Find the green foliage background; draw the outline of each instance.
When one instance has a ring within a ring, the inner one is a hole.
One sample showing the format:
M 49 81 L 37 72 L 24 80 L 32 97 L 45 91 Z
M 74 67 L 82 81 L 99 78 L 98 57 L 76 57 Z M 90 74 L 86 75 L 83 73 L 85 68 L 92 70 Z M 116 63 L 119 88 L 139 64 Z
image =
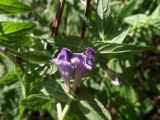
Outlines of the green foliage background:
M 92 0 L 88 18 L 83 15 L 85 5 L 79 0 L 67 0 L 63 12 L 62 18 L 57 36 L 54 38 L 51 37 L 51 25 L 56 13 L 58 4 L 58 0 L 0 0 L 0 46 L 6 47 L 6 51 L 0 51 L 0 120 L 18 120 L 16 119 L 31 120 L 58 119 L 56 105 L 60 102 L 63 108 L 70 96 L 63 91 L 63 81 L 57 70 L 56 66 L 50 62 L 52 57 L 56 57 L 61 48 L 66 47 L 70 49 L 74 52 L 81 52 L 88 46 L 92 47 L 96 53 L 95 65 L 94 70 L 83 78 L 75 98 L 67 115 L 65 120 L 111 120 L 111 116 L 113 120 L 158 120 L 160 116 L 158 112 L 160 109 L 159 99 L 160 89 L 160 56 L 160 0 Z M 121 82 L 120 86 L 115 86 L 111 84 L 111 79 L 107 72 L 107 66 L 111 69 L 116 72 Z M 84 20 L 87 27 L 84 38 L 78 37 Z

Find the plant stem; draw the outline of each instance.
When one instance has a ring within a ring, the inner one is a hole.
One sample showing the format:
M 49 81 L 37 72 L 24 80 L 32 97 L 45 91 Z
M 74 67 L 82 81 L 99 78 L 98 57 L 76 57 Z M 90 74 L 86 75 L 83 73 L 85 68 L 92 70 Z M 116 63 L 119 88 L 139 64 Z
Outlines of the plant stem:
M 57 108 L 57 115 L 58 113 L 57 117 L 58 115 L 58 120 L 59 120 L 62 114 L 62 110 L 60 102 L 59 104 L 58 102 L 56 106 Z
M 56 15 L 56 17 L 52 24 L 52 29 L 51 27 L 52 31 L 52 37 L 56 37 L 58 30 L 60 24 L 63 11 L 65 3 L 66 0 L 59 0 L 59 4 L 58 9 Z
M 87 18 L 89 14 L 90 4 L 91 4 L 91 0 L 86 0 L 86 7 L 84 12 L 84 16 Z M 80 38 L 83 38 L 86 30 L 86 24 L 84 20 L 83 22 L 80 34 Z
M 69 100 L 65 106 L 63 110 L 62 114 L 60 118 L 60 120 L 65 120 L 65 118 L 70 108 L 70 104 L 72 103 L 73 99 L 71 98 L 69 98 Z

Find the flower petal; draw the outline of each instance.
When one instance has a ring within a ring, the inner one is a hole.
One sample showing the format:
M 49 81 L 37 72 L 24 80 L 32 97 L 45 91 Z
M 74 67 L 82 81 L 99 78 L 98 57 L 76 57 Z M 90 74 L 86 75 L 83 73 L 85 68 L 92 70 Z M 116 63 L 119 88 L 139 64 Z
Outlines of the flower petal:
M 62 76 L 65 80 L 69 80 L 72 72 L 73 72 L 73 68 L 74 68 L 70 62 L 66 61 L 61 61 L 60 64 L 57 65 L 58 69 Z
M 70 50 L 66 48 L 63 48 L 59 54 L 58 54 L 57 58 L 53 58 L 52 61 L 53 63 L 57 65 L 58 69 L 58 70 L 63 78 L 64 80 L 64 84 L 67 91 L 71 90 L 70 89 L 70 82 L 69 84 L 70 77 L 74 69 L 74 67 L 71 62 L 71 60 L 72 54 Z
M 92 59 L 93 60 L 95 56 L 95 53 L 93 49 L 89 47 L 87 48 L 86 49 L 84 54 L 86 55 L 88 59 Z
M 5 47 L 1 46 L 0 47 L 0 51 L 5 51 L 7 49 Z
M 112 80 L 111 83 L 116 86 L 119 86 L 120 84 L 120 83 L 119 79 L 117 75 L 114 71 L 107 67 L 107 72 L 109 76 L 110 76 Z
M 76 66 L 75 69 L 75 79 L 73 83 L 73 87 L 72 88 L 73 92 L 75 92 L 77 87 L 79 83 L 81 78 L 87 73 L 92 70 L 93 66 L 93 61 L 95 54 L 92 48 L 87 48 L 85 51 L 85 53 L 76 53 L 74 54 L 74 58 L 71 58 L 75 60 L 70 60 L 75 62 L 71 62 L 75 64 L 73 65 Z
M 120 84 L 118 77 L 114 78 L 116 79 L 112 79 L 111 83 L 116 86 L 119 86 Z
M 70 62 L 72 55 L 71 51 L 67 48 L 63 48 L 57 58 L 59 60 L 65 60 Z

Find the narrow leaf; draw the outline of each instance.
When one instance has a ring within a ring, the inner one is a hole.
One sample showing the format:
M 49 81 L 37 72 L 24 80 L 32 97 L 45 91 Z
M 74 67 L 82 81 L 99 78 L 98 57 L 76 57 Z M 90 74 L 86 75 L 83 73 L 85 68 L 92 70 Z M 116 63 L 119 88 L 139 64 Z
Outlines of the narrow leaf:
M 121 44 L 123 42 L 127 35 L 129 31 L 129 29 L 128 29 L 126 30 L 125 30 L 117 36 L 115 37 L 110 41 L 108 42 L 112 43 L 116 43 Z
M 23 34 L 28 32 L 35 26 L 33 24 L 29 23 L 15 22 L 0 22 L 0 35 L 16 34 L 20 35 L 18 34 Z
M 108 0 L 99 0 L 97 3 L 97 12 L 99 16 L 101 19 L 102 20 L 103 20 L 107 17 L 108 17 L 110 12 L 108 4 Z
M 5 35 L 0 35 L 0 44 L 4 45 L 5 46 L 11 47 L 16 49 L 21 47 L 30 46 L 32 42 L 32 38 L 29 36 L 20 35 L 20 36 Z
M 111 57 L 117 57 L 122 55 L 126 55 L 131 54 L 129 55 L 145 51 L 146 50 L 151 50 L 152 48 L 148 46 L 133 45 L 127 44 L 122 44 L 110 43 L 102 42 L 98 42 L 94 44 L 94 47 L 98 52 L 99 53 L 106 56 Z
M 153 12 L 151 16 L 152 18 L 156 18 L 160 16 L 160 4 Z
M 18 52 L 10 48 L 6 48 L 9 49 L 7 50 L 14 54 L 24 59 L 36 64 L 42 63 L 47 64 L 51 63 L 50 62 L 51 57 L 47 54 L 42 52 L 32 51 L 34 52 Z
M 20 105 L 25 107 L 26 108 L 37 110 L 40 110 L 45 109 L 50 105 L 51 101 L 47 96 L 44 96 L 36 94 L 31 94 L 33 95 L 30 95 L 25 98 L 21 100 Z
M 31 7 L 25 4 L 24 3 L 17 0 L 0 0 L 0 14 L 14 14 L 26 12 L 31 10 Z
M 25 59 L 35 63 L 49 63 L 50 59 L 51 59 L 50 56 L 42 52 L 38 52 L 37 51 L 33 52 L 28 52 L 18 53 L 18 55 Z
M 109 5 L 108 0 L 101 0 L 97 1 L 97 12 L 96 25 L 94 29 L 95 29 L 96 32 L 98 29 L 99 37 L 103 40 L 107 37 L 108 33 L 112 30 L 112 27 L 109 25 L 111 25 L 113 21 L 112 22 L 112 17 L 110 15 L 110 9 Z

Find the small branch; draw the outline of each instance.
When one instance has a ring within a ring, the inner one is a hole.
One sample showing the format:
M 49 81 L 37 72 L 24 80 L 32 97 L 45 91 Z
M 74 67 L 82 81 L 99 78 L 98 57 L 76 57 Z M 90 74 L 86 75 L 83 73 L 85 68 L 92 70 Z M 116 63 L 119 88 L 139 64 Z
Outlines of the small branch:
M 56 18 L 53 22 L 52 25 L 52 29 L 51 27 L 52 31 L 52 35 L 51 33 L 52 37 L 55 37 L 57 34 L 58 30 L 61 20 L 63 9 L 65 4 L 65 0 L 59 0 L 59 4 L 58 9 L 56 14 Z
M 67 14 L 64 19 L 64 34 L 66 34 L 67 30 L 67 22 L 68 14 Z
M 86 0 L 86 8 L 84 12 L 84 16 L 87 17 L 88 17 L 89 13 L 90 6 L 91 2 L 91 0 Z M 80 34 L 80 38 L 83 38 L 86 30 L 86 24 L 84 20 L 83 22 Z

